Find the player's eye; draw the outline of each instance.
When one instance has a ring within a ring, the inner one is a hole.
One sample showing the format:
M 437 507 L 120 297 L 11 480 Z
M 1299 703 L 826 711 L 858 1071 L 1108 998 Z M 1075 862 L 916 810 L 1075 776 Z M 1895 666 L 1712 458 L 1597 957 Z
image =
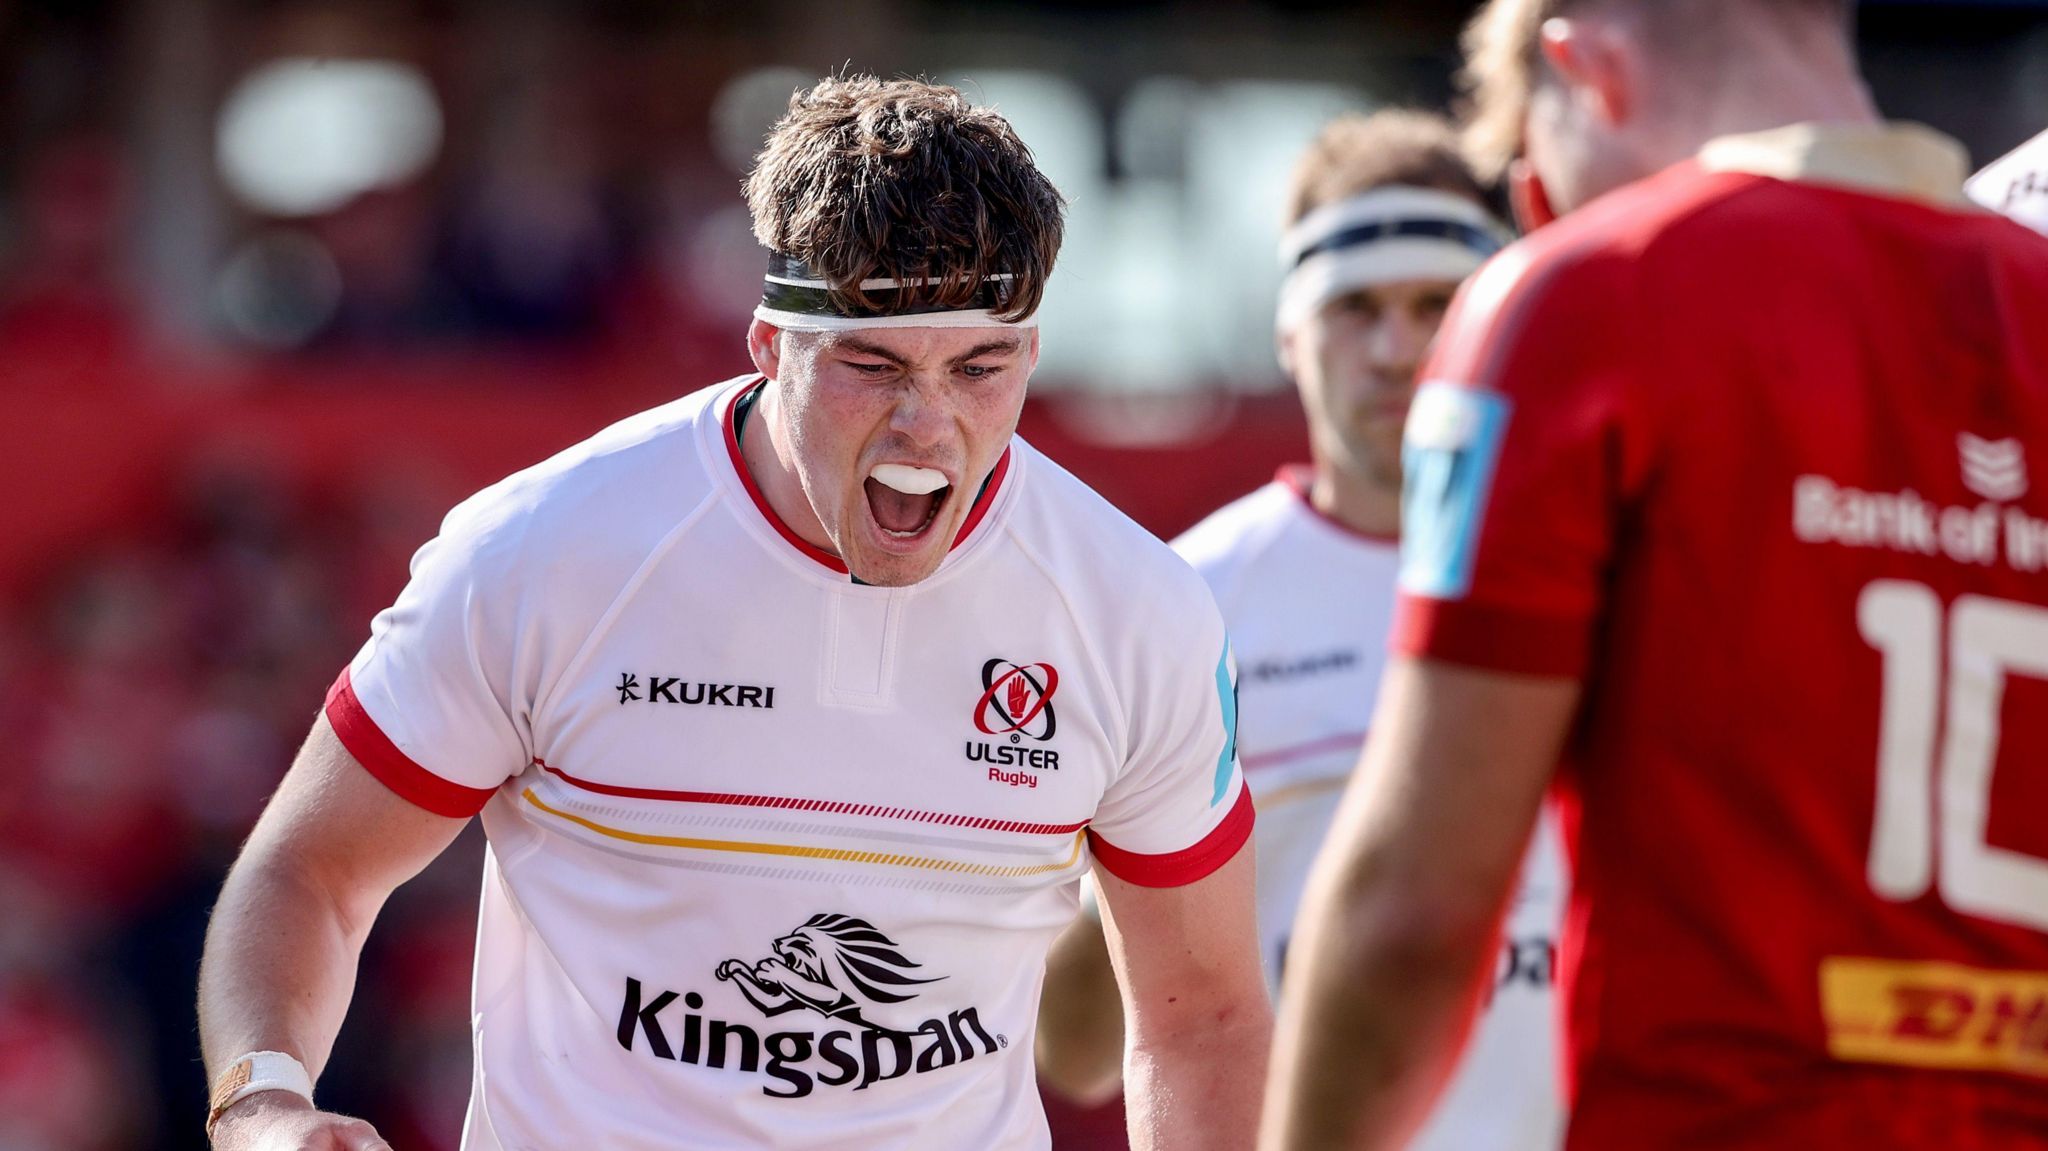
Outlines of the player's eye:
M 1371 294 L 1361 292 L 1347 294 L 1333 301 L 1331 307 L 1336 311 L 1348 317 L 1369 321 L 1377 319 L 1381 311 L 1379 303 Z
M 872 377 L 879 377 L 890 371 L 894 366 L 886 362 L 847 361 L 848 365 L 856 372 L 862 375 Z
M 993 377 L 1003 369 L 997 365 L 968 364 L 960 366 L 960 373 L 969 379 L 978 380 Z
M 1448 294 L 1433 294 L 1422 298 L 1416 303 L 1416 311 L 1421 314 L 1433 317 L 1439 317 L 1449 310 L 1453 298 Z

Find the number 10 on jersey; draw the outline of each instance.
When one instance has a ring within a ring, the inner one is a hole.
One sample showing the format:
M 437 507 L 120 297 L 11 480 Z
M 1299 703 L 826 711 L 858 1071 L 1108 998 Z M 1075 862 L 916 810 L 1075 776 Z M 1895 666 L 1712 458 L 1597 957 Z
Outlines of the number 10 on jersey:
M 1858 599 L 1858 626 L 1864 640 L 1883 654 L 1876 810 L 1868 866 L 1869 885 L 1881 896 L 1898 902 L 1919 898 L 1937 878 L 1941 899 L 1957 911 L 2048 931 L 2048 861 L 1990 845 L 1987 839 L 1992 778 L 1999 745 L 2001 705 L 2008 675 L 2048 678 L 2048 609 L 1978 596 L 1962 596 L 1946 611 L 1935 590 L 1914 581 L 1881 580 L 1868 584 Z M 1947 683 L 1943 692 L 1944 629 L 1946 633 Z M 1942 734 L 1938 777 L 1936 771 L 1936 734 Z M 1934 815 L 1939 787 L 1939 828 Z

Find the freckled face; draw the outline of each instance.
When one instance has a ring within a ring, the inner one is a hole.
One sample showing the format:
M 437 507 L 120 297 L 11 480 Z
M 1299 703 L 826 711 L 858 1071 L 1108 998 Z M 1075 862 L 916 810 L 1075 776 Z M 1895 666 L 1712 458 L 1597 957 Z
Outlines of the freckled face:
M 905 587 L 936 572 L 971 509 L 975 496 L 1014 433 L 1037 354 L 1036 329 L 976 328 L 877 328 L 828 333 L 782 332 L 776 385 L 798 478 L 823 531 L 852 574 L 869 585 Z

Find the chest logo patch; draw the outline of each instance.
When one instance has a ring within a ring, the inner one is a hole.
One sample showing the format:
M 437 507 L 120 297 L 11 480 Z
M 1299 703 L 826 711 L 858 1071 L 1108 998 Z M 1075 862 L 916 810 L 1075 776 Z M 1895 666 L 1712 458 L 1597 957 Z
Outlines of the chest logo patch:
M 718 982 L 731 984 L 764 1020 L 797 1013 L 784 1030 L 767 1033 L 762 1023 L 707 1017 L 707 997 L 697 991 L 654 990 L 636 977 L 627 977 L 616 1036 L 622 1048 L 677 1063 L 763 1076 L 762 1093 L 776 1099 L 802 1099 L 825 1087 L 864 1090 L 889 1080 L 937 1071 L 1006 1050 L 1008 1036 L 988 1031 L 975 1008 L 895 1007 L 918 998 L 922 990 L 947 978 L 928 974 L 869 920 L 841 913 L 820 913 L 772 941 L 770 955 L 759 960 L 727 959 L 713 971 Z
M 1051 703 L 1060 679 L 1056 669 L 1048 663 L 1017 664 L 997 657 L 984 662 L 980 675 L 983 690 L 974 710 L 973 723 L 982 734 L 995 736 L 1020 734 L 1041 742 L 1051 740 L 1057 728 L 1056 714 Z
M 1039 745 L 1051 740 L 1057 730 L 1057 717 L 1052 700 L 1060 682 L 1057 670 L 1050 663 L 1018 663 L 995 657 L 984 662 L 980 671 L 981 693 L 972 711 L 972 721 L 978 733 L 997 738 L 997 743 L 970 739 L 964 745 L 964 757 L 971 763 L 987 764 L 988 781 L 1016 788 L 1036 789 L 1039 781 L 1035 773 L 1059 770 L 1059 753 L 1049 748 L 1023 745 L 1026 737 Z

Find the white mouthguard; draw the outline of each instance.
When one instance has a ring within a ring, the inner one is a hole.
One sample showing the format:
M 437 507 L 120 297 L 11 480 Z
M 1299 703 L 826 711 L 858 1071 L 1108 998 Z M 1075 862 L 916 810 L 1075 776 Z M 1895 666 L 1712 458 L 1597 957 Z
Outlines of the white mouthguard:
M 898 464 L 879 464 L 870 471 L 871 478 L 892 489 L 906 494 L 917 495 L 929 494 L 947 486 L 948 481 L 944 473 L 937 470 Z

